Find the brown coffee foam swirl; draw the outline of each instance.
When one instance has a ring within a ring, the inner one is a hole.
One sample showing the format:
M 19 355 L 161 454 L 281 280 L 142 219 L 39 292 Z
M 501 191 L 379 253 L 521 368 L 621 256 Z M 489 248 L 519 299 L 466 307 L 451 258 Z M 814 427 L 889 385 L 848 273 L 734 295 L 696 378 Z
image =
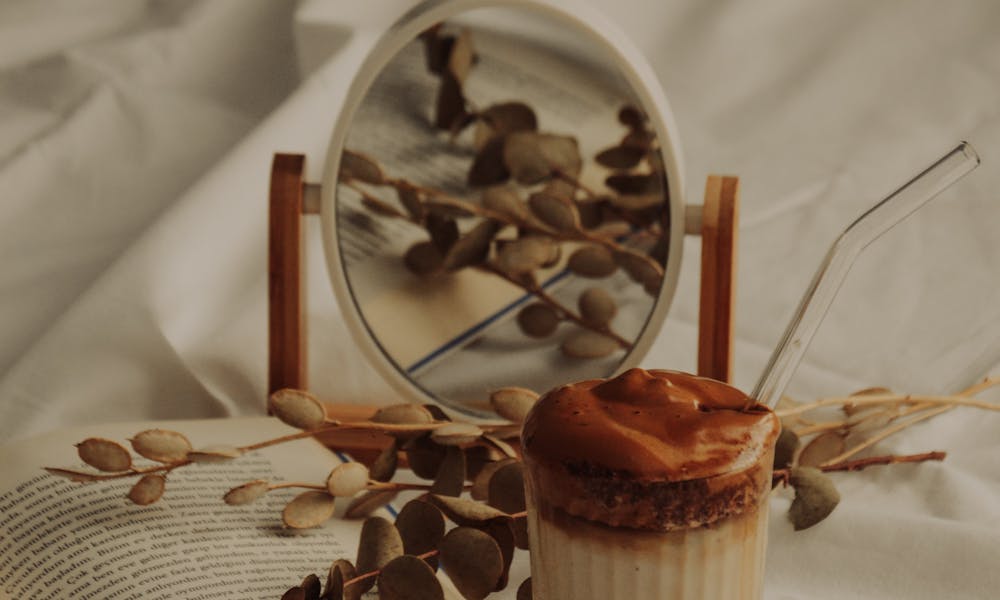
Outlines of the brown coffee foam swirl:
M 543 396 L 530 413 L 521 432 L 526 461 L 539 498 L 576 515 L 610 524 L 645 528 L 666 529 L 703 524 L 746 511 L 769 488 L 771 454 L 781 424 L 768 408 L 751 403 L 744 393 L 720 382 L 676 371 L 632 369 L 610 380 L 590 380 L 558 388 Z
M 540 400 L 525 422 L 523 437 L 525 451 L 540 461 L 583 461 L 609 469 L 625 471 L 635 478 L 680 481 L 707 477 L 732 470 L 744 462 L 754 429 L 771 428 L 772 414 L 759 406 L 743 412 L 748 397 L 735 388 L 710 379 L 673 371 L 632 369 L 611 380 L 591 380 L 555 389 Z

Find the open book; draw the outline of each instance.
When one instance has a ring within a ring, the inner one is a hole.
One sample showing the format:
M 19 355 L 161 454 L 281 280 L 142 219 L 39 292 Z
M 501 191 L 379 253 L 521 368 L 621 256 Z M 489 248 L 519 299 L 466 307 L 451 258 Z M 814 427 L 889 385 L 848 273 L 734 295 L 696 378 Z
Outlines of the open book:
M 247 506 L 227 506 L 221 499 L 226 491 L 249 480 L 322 482 L 332 467 L 344 460 L 311 438 L 275 446 L 221 463 L 191 465 L 170 474 L 163 499 L 147 507 L 135 505 L 125 497 L 136 478 L 81 484 L 44 472 L 43 466 L 81 467 L 73 444 L 93 436 L 121 441 L 147 428 L 166 428 L 183 432 L 196 448 L 216 444 L 244 445 L 296 431 L 274 419 L 264 417 L 231 419 L 103 425 L 62 430 L 14 443 L 0 449 L 0 600 L 61 599 L 127 600 L 209 599 L 276 600 L 311 572 L 324 579 L 330 563 L 339 558 L 355 559 L 362 520 L 333 519 L 318 529 L 293 530 L 283 527 L 280 514 L 284 504 L 301 490 L 277 490 Z M 460 598 L 449 585 L 445 582 L 446 596 Z M 391 506 L 380 515 L 391 519 Z

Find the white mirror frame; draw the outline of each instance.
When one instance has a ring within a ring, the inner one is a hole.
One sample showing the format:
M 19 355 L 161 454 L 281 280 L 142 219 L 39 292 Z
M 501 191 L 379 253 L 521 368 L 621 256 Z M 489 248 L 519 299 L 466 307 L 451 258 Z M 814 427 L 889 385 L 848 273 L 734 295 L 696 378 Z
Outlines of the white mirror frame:
M 372 336 L 354 299 L 343 266 L 338 242 L 336 203 L 339 166 L 344 145 L 358 107 L 381 70 L 408 44 L 432 25 L 472 10 L 486 8 L 522 9 L 543 13 L 564 21 L 590 35 L 595 43 L 613 57 L 626 83 L 630 85 L 653 127 L 659 141 L 668 183 L 671 231 L 663 284 L 642 333 L 615 372 L 620 372 L 637 365 L 651 345 L 659 331 L 673 297 L 679 276 L 685 227 L 685 213 L 683 173 L 677 127 L 659 81 L 641 52 L 603 15 L 585 3 L 566 0 L 431 0 L 417 5 L 398 20 L 376 41 L 350 85 L 333 128 L 324 166 L 321 193 L 321 228 L 328 272 L 338 303 L 353 337 L 369 361 L 384 378 L 406 401 L 442 404 L 413 382 L 395 366 Z

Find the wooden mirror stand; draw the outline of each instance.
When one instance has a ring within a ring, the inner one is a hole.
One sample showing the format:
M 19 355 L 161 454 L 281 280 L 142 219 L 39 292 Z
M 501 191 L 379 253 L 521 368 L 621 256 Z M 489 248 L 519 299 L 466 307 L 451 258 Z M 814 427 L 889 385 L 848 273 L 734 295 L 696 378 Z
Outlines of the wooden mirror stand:
M 269 319 L 268 394 L 283 388 L 308 389 L 306 350 L 306 324 L 304 320 L 302 278 L 303 245 L 302 216 L 319 213 L 319 185 L 304 182 L 305 155 L 278 153 L 273 158 L 269 197 Z M 697 374 L 729 383 L 732 370 L 733 319 L 739 190 L 738 177 L 711 175 L 707 178 L 703 205 L 687 205 L 685 233 L 702 236 Z M 390 441 L 386 436 L 343 432 L 322 440 L 330 446 L 350 452 L 360 461 L 373 456 Z M 345 420 L 364 420 L 372 415 L 376 408 L 369 406 L 328 403 L 327 409 L 331 418 Z

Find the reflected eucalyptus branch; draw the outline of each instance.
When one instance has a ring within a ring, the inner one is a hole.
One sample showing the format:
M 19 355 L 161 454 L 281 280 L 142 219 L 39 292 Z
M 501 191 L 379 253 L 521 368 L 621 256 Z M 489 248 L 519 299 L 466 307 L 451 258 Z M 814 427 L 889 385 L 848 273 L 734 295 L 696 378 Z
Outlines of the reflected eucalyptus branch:
M 438 190 L 415 184 L 404 179 L 382 177 L 382 186 L 388 186 L 398 189 L 404 187 L 423 195 L 435 197 L 440 204 L 435 207 L 452 209 L 457 212 L 494 221 L 504 226 L 512 226 L 524 231 L 549 237 L 555 240 L 572 242 L 589 241 L 610 249 L 615 253 L 627 255 L 653 273 L 652 277 L 662 276 L 662 270 L 657 270 L 658 265 L 649 257 L 623 246 L 611 239 L 579 229 L 560 232 L 528 219 L 456 198 Z M 613 331 L 608 323 L 593 322 L 565 305 L 545 291 L 534 279 L 521 276 L 531 272 L 511 273 L 484 259 L 468 265 L 482 272 L 493 274 L 518 287 L 555 311 L 560 320 L 569 321 L 600 336 L 604 336 L 613 341 L 613 347 L 630 350 L 633 344 Z M 427 224 L 410 212 L 399 209 L 371 193 L 356 179 L 342 176 L 341 183 L 361 196 L 363 206 L 382 216 L 400 219 L 424 228 Z M 608 347 L 602 340 L 593 342 Z

